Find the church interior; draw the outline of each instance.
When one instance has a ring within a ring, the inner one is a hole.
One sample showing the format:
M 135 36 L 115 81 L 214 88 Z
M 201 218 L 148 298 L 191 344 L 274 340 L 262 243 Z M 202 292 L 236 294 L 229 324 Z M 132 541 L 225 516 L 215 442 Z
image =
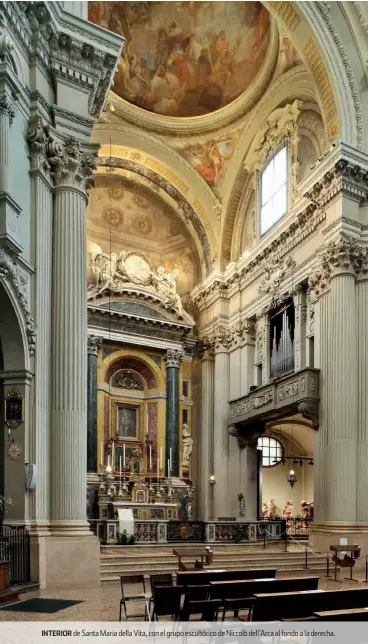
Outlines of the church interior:
M 0 3 L 0 604 L 0 620 L 49 619 L 47 611 L 37 611 L 37 601 L 72 602 L 55 610 L 54 619 L 120 621 L 128 615 L 124 593 L 129 585 L 149 584 L 153 595 L 131 615 L 145 620 L 171 616 L 186 621 L 198 613 L 208 620 L 237 618 L 243 611 L 252 621 L 303 618 L 365 619 L 368 550 L 368 405 L 365 385 L 368 380 L 368 14 L 366 3 L 202 1 L 10 2 Z M 271 603 L 268 594 L 290 592 L 290 605 Z M 300 615 L 299 593 L 320 590 L 324 595 L 311 595 Z

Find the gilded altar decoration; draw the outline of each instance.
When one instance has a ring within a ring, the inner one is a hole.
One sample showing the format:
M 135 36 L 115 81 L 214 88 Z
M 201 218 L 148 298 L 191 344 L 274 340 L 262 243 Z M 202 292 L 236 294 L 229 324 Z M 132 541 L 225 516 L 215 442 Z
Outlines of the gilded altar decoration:
M 16 429 L 24 420 L 24 401 L 23 397 L 18 390 L 14 387 L 12 391 L 8 392 L 5 398 L 4 404 L 5 410 L 5 417 L 4 419 L 7 426 L 11 429 Z
M 267 9 L 259 2 L 179 2 L 89 2 L 89 20 L 124 36 L 127 41 L 115 78 L 113 92 L 133 104 L 148 111 L 166 116 L 189 117 L 207 114 L 227 105 L 247 90 L 255 80 L 264 65 L 270 31 L 270 18 Z
M 89 266 L 93 275 L 93 283 L 88 286 L 88 299 L 94 299 L 104 294 L 113 293 L 119 295 L 130 290 L 132 286 L 155 295 L 162 303 L 166 309 L 171 309 L 190 324 L 195 323 L 189 314 L 184 311 L 179 294 L 177 292 L 177 280 L 179 273 L 179 269 L 175 269 L 168 273 L 162 265 L 155 270 L 146 256 L 136 252 L 124 252 L 107 254 L 96 244 L 90 242 L 89 247 L 92 252 Z

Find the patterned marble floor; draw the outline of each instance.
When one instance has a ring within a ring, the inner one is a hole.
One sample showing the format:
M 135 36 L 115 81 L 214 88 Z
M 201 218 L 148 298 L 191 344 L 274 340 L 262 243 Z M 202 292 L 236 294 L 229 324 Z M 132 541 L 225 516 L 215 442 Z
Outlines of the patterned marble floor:
M 119 609 L 119 602 L 121 595 L 119 583 L 105 583 L 97 588 L 81 588 L 77 590 L 41 591 L 39 596 L 44 598 L 78 600 L 82 603 L 70 607 L 56 613 L 50 614 L 19 612 L 8 611 L 4 610 L 0 611 L 0 621 L 114 621 L 118 621 Z M 362 581 L 356 582 L 344 581 L 340 584 L 329 579 L 321 578 L 319 587 L 323 589 L 338 590 L 353 588 L 367 588 L 368 584 L 364 583 L 365 575 L 358 572 L 354 574 Z M 134 611 L 132 605 L 130 610 L 132 614 L 142 612 L 142 605 L 137 605 Z M 128 592 L 132 593 L 135 589 L 131 587 Z M 341 572 L 341 578 L 343 579 L 345 571 Z

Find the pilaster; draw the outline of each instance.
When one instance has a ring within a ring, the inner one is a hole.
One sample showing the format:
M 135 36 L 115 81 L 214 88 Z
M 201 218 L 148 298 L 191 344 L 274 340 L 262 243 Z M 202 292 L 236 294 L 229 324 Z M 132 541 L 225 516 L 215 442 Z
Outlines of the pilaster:
M 200 456 L 199 469 L 199 519 L 204 520 L 213 519 L 213 487 L 210 483 L 210 478 L 214 473 L 214 369 L 214 349 L 212 344 L 209 342 L 203 346 L 202 363 L 202 385 L 201 408 Z
M 215 339 L 214 387 L 214 474 L 216 483 L 214 487 L 214 515 L 215 519 L 229 516 L 229 455 L 228 410 L 230 371 L 229 348 L 230 338 L 226 329 L 221 328 L 216 332 Z
M 31 198 L 31 218 L 34 223 L 33 252 L 33 262 L 36 270 L 33 279 L 34 306 L 33 315 L 37 325 L 37 334 L 40 350 L 36 351 L 34 364 L 37 386 L 34 390 L 33 407 L 33 420 L 30 433 L 30 462 L 37 464 L 38 482 L 35 489 L 30 492 L 29 518 L 32 528 L 38 534 L 47 533 L 50 516 L 50 435 L 51 413 L 51 321 L 52 299 L 52 254 L 49 250 L 52 246 L 53 188 L 51 181 L 46 151 L 47 135 L 42 118 L 34 117 L 29 122 L 28 139 L 30 154 Z
M 306 290 L 300 285 L 298 285 L 295 290 L 293 296 L 295 315 L 294 344 L 294 357 L 295 371 L 298 371 L 302 369 L 306 366 L 306 321 L 307 317 L 306 296 Z

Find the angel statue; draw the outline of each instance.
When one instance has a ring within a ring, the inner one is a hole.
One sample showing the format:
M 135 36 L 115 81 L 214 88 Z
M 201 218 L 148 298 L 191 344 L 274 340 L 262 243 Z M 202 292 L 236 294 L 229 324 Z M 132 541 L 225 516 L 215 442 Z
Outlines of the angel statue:
M 193 440 L 189 431 L 188 426 L 185 422 L 183 425 L 182 441 L 183 445 L 183 465 L 184 465 L 188 466 L 190 461 L 190 456 L 192 452 L 193 444 Z
M 119 287 L 123 281 L 127 281 L 121 269 L 122 261 L 125 254 L 123 250 L 120 254 L 112 253 L 109 255 L 103 252 L 101 248 L 96 244 L 89 242 L 89 250 L 92 251 L 90 264 L 89 264 L 95 279 L 94 285 L 90 285 L 89 290 L 92 291 L 95 296 L 99 295 L 104 291 L 109 288 L 113 290 L 119 290 Z
M 285 519 L 287 520 L 291 518 L 293 514 L 294 510 L 294 502 L 292 501 L 287 501 L 285 506 L 283 510 L 283 519 Z
M 183 309 L 180 296 L 176 293 L 176 280 L 179 274 L 179 270 L 175 269 L 170 273 L 166 273 L 164 267 L 160 266 L 156 272 L 156 284 L 157 292 L 164 297 L 166 301 L 165 304 L 169 307 L 175 308 L 181 316 L 183 312 Z

